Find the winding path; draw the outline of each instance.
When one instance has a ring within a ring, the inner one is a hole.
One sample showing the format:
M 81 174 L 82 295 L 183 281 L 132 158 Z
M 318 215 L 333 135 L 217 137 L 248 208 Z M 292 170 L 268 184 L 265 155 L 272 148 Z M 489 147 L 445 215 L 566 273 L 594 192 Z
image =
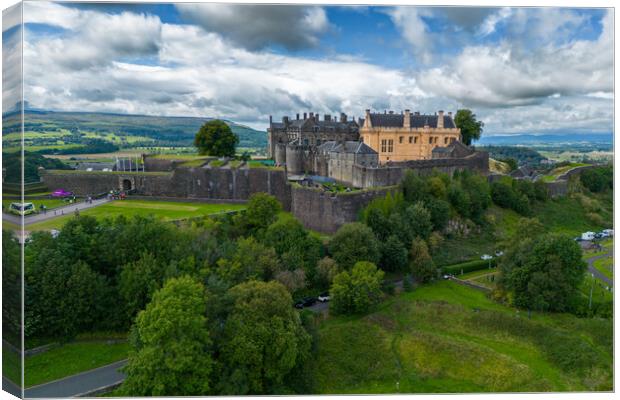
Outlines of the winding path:
M 57 380 L 25 389 L 24 398 L 61 398 L 85 396 L 94 394 L 98 391 L 121 383 L 125 378 L 125 374 L 118 370 L 127 364 L 127 360 L 122 360 L 114 363 Z
M 588 267 L 588 271 L 592 274 L 597 278 L 606 283 L 608 286 L 613 287 L 613 280 L 607 277 L 594 267 L 594 262 L 600 259 L 610 257 L 608 253 L 596 256 L 587 259 Z M 613 269 L 613 263 L 612 266 Z

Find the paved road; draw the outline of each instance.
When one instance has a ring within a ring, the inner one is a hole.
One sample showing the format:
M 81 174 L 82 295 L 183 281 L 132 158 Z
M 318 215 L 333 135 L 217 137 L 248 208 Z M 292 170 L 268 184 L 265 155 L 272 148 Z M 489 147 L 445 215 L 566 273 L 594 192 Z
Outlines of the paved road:
M 47 383 L 25 389 L 25 398 L 41 398 L 45 397 L 60 398 L 74 397 L 88 394 L 100 389 L 122 382 L 125 378 L 125 375 L 117 370 L 127 364 L 127 360 L 123 360 L 112 364 Z
M 587 258 L 588 268 L 589 272 L 593 274 L 596 277 L 604 282 L 611 287 L 613 287 L 613 280 L 608 278 L 599 271 L 594 267 L 594 261 L 598 260 L 599 259 L 610 257 L 610 254 L 602 254 L 604 255 L 600 255 L 592 257 L 588 259 Z
M 106 197 L 105 199 L 93 200 L 91 204 L 84 201 L 49 210 L 45 213 L 41 213 L 33 215 L 24 216 L 24 226 L 52 219 L 57 218 L 63 215 L 72 215 L 75 213 L 76 209 L 80 211 L 98 206 L 110 202 Z M 3 213 L 3 220 L 16 224 L 20 224 L 21 217 L 13 214 Z

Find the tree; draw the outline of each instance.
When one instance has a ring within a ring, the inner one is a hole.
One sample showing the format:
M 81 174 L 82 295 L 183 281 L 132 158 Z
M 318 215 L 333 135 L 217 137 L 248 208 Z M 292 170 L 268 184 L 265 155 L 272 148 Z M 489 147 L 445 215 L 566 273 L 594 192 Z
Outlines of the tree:
M 334 277 L 340 272 L 340 269 L 336 262 L 331 258 L 326 256 L 320 260 L 317 264 L 317 271 L 315 280 L 318 286 L 322 288 L 330 286 L 333 281 Z
M 481 134 L 483 130 L 484 123 L 481 121 L 477 121 L 476 116 L 471 110 L 466 109 L 457 110 L 454 120 L 457 127 L 461 129 L 461 134 L 463 143 L 467 145 L 471 144 L 473 140 L 479 139 Z
M 277 255 L 274 249 L 256 241 L 254 237 L 240 238 L 236 243 L 236 248 L 231 256 L 227 258 L 223 258 L 217 261 L 214 273 L 232 286 L 250 279 L 265 280 L 272 279 L 279 269 Z
M 412 242 L 410 253 L 410 264 L 413 277 L 418 281 L 423 283 L 428 282 L 436 278 L 438 272 L 429 253 L 427 245 L 425 241 L 419 238 L 415 238 Z
M 512 292 L 514 304 L 519 307 L 544 311 L 569 311 L 573 307 L 575 299 L 579 296 L 579 288 L 585 278 L 586 264 L 582 259 L 582 251 L 578 244 L 569 237 L 555 234 L 534 233 L 540 231 L 536 226 L 536 222 L 531 221 L 522 226 L 534 236 L 518 238 L 502 257 L 500 265 L 502 273 L 501 285 Z
M 228 125 L 223 121 L 217 119 L 209 121 L 202 125 L 195 137 L 194 144 L 201 155 L 207 155 L 219 157 L 234 157 L 236 145 L 239 143 L 239 139 L 232 131 Z
M 154 257 L 149 253 L 143 253 L 139 260 L 129 263 L 122 267 L 119 283 L 119 291 L 126 309 L 127 319 L 131 320 L 136 316 L 138 312 L 144 309 L 151 299 L 152 295 L 160 288 L 163 281 L 163 269 Z
M 221 394 L 274 394 L 284 390 L 287 375 L 309 357 L 311 338 L 302 326 L 299 315 L 293 308 L 291 295 L 282 284 L 273 281 L 269 282 L 249 281 L 231 288 L 229 294 L 233 305 L 224 328 L 225 333 L 221 350 L 222 376 L 220 384 Z
M 303 225 L 295 217 L 282 217 L 268 227 L 264 236 L 265 243 L 273 247 L 280 258 L 283 269 L 292 270 L 300 268 L 305 269 L 309 278 L 313 278 L 315 266 L 320 258 L 322 244 L 319 239 L 309 235 L 308 231 L 304 229 Z
M 266 193 L 259 192 L 250 196 L 245 213 L 242 215 L 245 221 L 251 230 L 265 229 L 277 220 L 278 216 L 282 209 L 281 203 L 273 196 Z
M 329 249 L 332 256 L 338 265 L 344 269 L 350 269 L 357 261 L 368 261 L 372 263 L 378 263 L 380 255 L 378 242 L 370 228 L 363 224 L 359 223 L 349 223 L 342 226 L 331 239 L 329 243 Z
M 331 302 L 330 309 L 337 313 L 362 313 L 368 311 L 369 308 L 380 300 L 381 296 L 381 284 L 384 276 L 384 272 L 378 269 L 373 262 L 361 261 L 355 264 L 350 272 L 344 271 L 335 276 L 330 291 Z
M 581 182 L 586 188 L 592 192 L 600 192 L 609 189 L 613 188 L 613 170 L 611 166 L 602 166 L 604 167 L 599 167 L 587 169 L 581 172 L 580 177 Z
M 394 235 L 388 237 L 385 241 L 381 243 L 381 259 L 380 266 L 385 271 L 403 271 L 407 268 L 408 257 L 407 250 L 398 237 Z
M 139 313 L 132 331 L 132 349 L 125 370 L 127 377 L 120 390 L 123 394 L 129 396 L 173 396 L 206 395 L 211 393 L 211 374 L 213 363 L 210 347 L 211 343 L 207 327 L 205 295 L 204 285 L 187 276 L 169 279 L 160 290 L 156 292 L 144 311 Z
M 431 220 L 431 215 L 422 202 L 418 201 L 413 205 L 408 207 L 403 214 L 403 219 L 406 223 L 409 234 L 408 238 L 414 238 L 418 236 L 427 239 L 433 228 Z
M 470 217 L 471 213 L 471 199 L 469 195 L 461 186 L 458 182 L 453 182 L 455 183 L 451 184 L 448 190 L 448 197 L 451 204 L 460 216 L 466 218 Z

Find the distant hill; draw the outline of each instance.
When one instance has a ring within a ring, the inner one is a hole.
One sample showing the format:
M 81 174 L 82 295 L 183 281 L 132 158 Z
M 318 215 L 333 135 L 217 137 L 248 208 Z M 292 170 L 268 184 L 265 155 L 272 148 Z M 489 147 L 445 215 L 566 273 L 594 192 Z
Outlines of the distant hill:
M 203 123 L 214 118 L 152 116 L 123 114 L 88 112 L 65 112 L 34 110 L 26 110 L 25 115 L 25 131 L 46 132 L 64 130 L 75 132 L 113 133 L 122 136 L 133 136 L 150 138 L 156 141 L 154 145 L 165 146 L 191 146 L 195 134 Z M 231 121 L 225 120 L 240 140 L 239 147 L 260 148 L 266 148 L 267 144 L 266 132 L 255 130 L 249 127 Z M 19 119 L 16 113 L 3 114 L 3 134 L 20 131 Z
M 605 133 L 589 134 L 575 133 L 573 134 L 524 134 L 512 135 L 490 136 L 483 135 L 480 139 L 473 144 L 478 145 L 515 145 L 554 144 L 558 145 L 564 143 L 573 144 L 584 143 L 609 144 L 613 144 L 613 133 Z

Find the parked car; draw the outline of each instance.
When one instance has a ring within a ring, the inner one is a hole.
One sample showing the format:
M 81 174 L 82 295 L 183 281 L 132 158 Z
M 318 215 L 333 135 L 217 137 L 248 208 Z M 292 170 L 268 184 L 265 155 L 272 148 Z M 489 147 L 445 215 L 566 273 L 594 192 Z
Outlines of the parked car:
M 595 233 L 594 238 L 596 239 L 600 239 L 604 237 L 602 233 Z
M 321 302 L 328 302 L 330 299 L 329 293 L 328 292 L 324 292 L 320 294 L 317 299 Z
M 588 232 L 582 233 L 581 237 L 582 239 L 583 240 L 590 241 L 594 239 L 595 235 L 595 233 L 590 231 Z
M 605 229 L 600 233 L 606 234 L 604 235 L 608 235 L 604 237 L 612 237 L 614 234 L 614 230 L 612 229 Z
M 294 307 L 298 309 L 302 309 L 306 307 L 309 307 L 315 304 L 317 300 L 317 298 L 311 297 L 307 297 L 299 301 L 294 304 Z
M 27 203 L 11 203 L 9 207 L 9 212 L 15 214 L 23 216 L 36 213 L 36 208 L 34 204 L 29 202 Z
M 485 254 L 481 256 L 481 259 L 484 260 L 491 260 L 493 257 L 491 255 Z

